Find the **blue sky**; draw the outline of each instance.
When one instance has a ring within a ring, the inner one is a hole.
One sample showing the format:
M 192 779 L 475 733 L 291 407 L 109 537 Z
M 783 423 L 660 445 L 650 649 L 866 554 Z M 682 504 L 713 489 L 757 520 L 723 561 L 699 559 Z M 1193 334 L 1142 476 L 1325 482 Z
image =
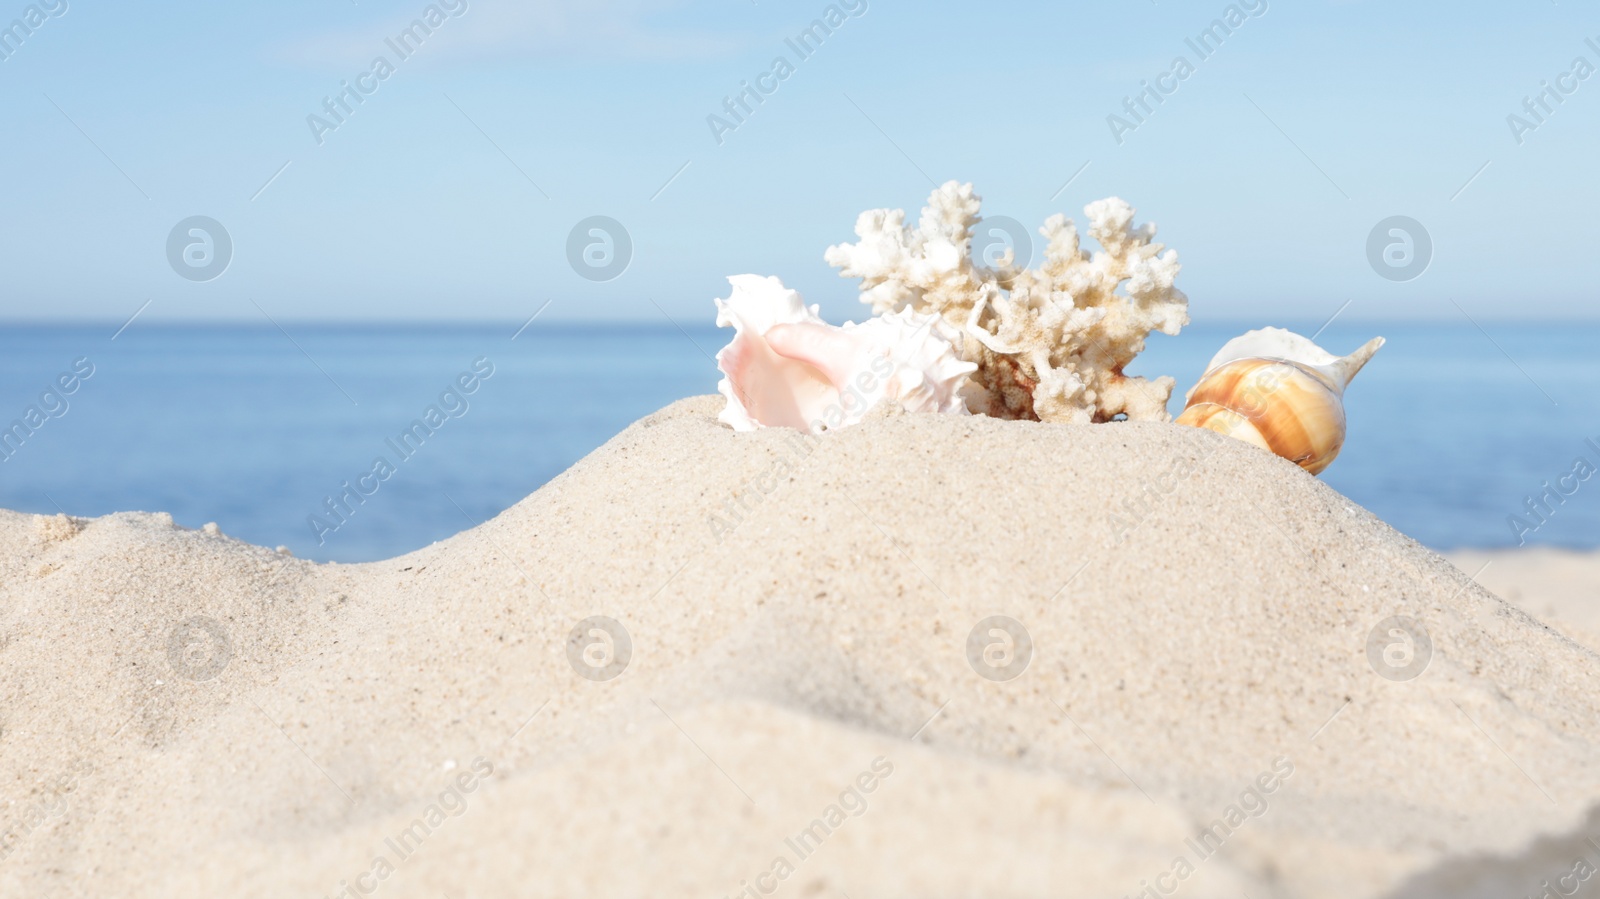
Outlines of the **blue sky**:
M 837 320 L 865 315 L 854 288 L 821 261 L 825 246 L 850 239 L 856 213 L 877 206 L 919 209 L 934 181 L 974 181 L 988 212 L 1029 225 L 1111 193 L 1127 198 L 1180 254 L 1195 319 L 1320 320 L 1349 301 L 1349 318 L 1463 319 L 1560 318 L 1595 316 L 1600 75 L 1561 80 L 1574 90 L 1519 141 L 1506 120 L 1582 57 L 1600 66 L 1600 9 L 1593 3 L 1261 2 L 1204 60 L 1188 42 L 1230 7 L 1216 0 L 1111 0 L 1097 4 L 867 0 L 802 61 L 787 42 L 830 5 L 812 0 L 595 0 L 581 4 L 468 0 L 403 61 L 385 42 L 430 5 L 420 0 L 299 0 L 245 4 L 50 0 L 59 8 L 0 61 L 2 317 L 124 320 L 143 305 L 150 320 L 523 320 L 550 299 L 550 318 L 710 322 L 729 273 L 778 274 Z M 227 271 L 211 282 L 181 279 L 166 258 L 168 232 L 193 214 L 220 220 L 235 246 Z M 1426 271 L 1404 283 L 1378 276 L 1366 255 L 1369 232 L 1394 214 L 1421 221 L 1434 246 Z M 578 276 L 566 254 L 573 225 L 596 214 L 622 222 L 634 249 L 625 271 L 605 283 Z M 395 69 L 319 146 L 306 119 L 383 54 Z M 783 54 L 794 69 L 719 146 L 706 119 Z M 1107 119 L 1181 57 L 1194 69 L 1120 144 Z M 28 15 L 28 2 L 0 0 L 0 25 Z

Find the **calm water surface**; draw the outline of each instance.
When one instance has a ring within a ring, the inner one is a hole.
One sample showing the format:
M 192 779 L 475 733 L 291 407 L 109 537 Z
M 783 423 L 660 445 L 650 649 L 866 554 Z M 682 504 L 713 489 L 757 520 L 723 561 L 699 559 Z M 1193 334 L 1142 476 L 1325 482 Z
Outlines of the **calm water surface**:
M 227 534 L 266 546 L 287 545 L 300 557 L 354 561 L 391 557 L 451 535 L 514 504 L 636 419 L 680 397 L 713 392 L 718 375 L 708 358 L 727 338 L 713 328 L 581 326 L 536 322 L 513 341 L 515 327 L 341 327 L 293 325 L 277 328 L 133 326 L 112 341 L 114 327 L 0 326 L 0 424 L 22 416 L 31 404 L 55 410 L 0 466 L 0 507 L 93 516 L 121 510 L 168 511 L 187 528 L 215 520 Z M 1518 543 L 1506 519 L 1585 457 L 1600 465 L 1600 406 L 1600 325 L 1490 325 L 1369 325 L 1336 324 L 1319 338 L 1330 350 L 1346 353 L 1377 332 L 1390 342 L 1350 389 L 1350 443 L 1324 480 L 1399 529 L 1434 547 L 1505 547 Z M 1134 370 L 1177 377 L 1173 412 L 1213 352 L 1243 326 L 1193 325 L 1177 338 L 1155 337 Z M 1600 477 L 1583 484 L 1527 542 L 1585 548 L 1600 546 Z M 381 454 L 394 469 L 343 525 L 318 537 L 307 516 L 327 513 L 323 501 L 370 472 Z M 390 443 L 432 404 L 453 413 L 405 459 Z M 62 406 L 39 396 L 84 356 L 94 368 Z M 471 393 L 439 397 L 479 360 L 480 377 Z

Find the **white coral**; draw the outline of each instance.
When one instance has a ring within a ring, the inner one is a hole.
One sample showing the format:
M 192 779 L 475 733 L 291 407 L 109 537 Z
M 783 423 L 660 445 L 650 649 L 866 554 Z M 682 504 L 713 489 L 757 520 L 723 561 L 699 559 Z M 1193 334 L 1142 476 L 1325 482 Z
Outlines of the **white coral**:
M 1121 414 L 1132 420 L 1170 420 L 1165 407 L 1175 382 L 1169 376 L 1151 380 L 1122 374 L 1152 330 L 1174 336 L 1188 320 L 1186 296 L 1173 285 L 1180 268 L 1176 253 L 1154 242 L 1155 225 L 1132 226 L 1134 210 L 1120 198 L 1107 198 L 1086 206 L 1090 234 L 1102 249 L 1093 254 L 1081 249 L 1075 225 L 1061 214 L 1050 217 L 1040 232 L 1046 239 L 1043 264 L 1037 270 L 1018 270 L 1008 255 L 996 269 L 973 263 L 970 246 L 981 203 L 970 185 L 951 181 L 933 191 L 916 229 L 906 226 L 903 210 L 872 210 L 859 215 L 855 230 L 860 242 L 828 247 L 824 258 L 845 277 L 861 277 L 861 298 L 879 314 L 904 309 L 937 314 L 966 359 L 979 367 L 965 393 L 970 410 L 997 417 L 1083 423 L 1108 421 Z

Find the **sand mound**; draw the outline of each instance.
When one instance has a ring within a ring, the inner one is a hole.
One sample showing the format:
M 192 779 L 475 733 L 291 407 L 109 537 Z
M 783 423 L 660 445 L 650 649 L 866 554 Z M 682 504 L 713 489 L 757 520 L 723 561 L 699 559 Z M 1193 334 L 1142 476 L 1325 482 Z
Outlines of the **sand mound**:
M 0 777 L 0 894 L 111 896 L 519 896 L 1115 896 L 1379 896 L 1402 888 L 1422 896 L 1458 856 L 1507 857 L 1561 843 L 1599 796 L 1600 657 L 1479 588 L 1462 573 L 1288 463 L 1204 431 L 1157 424 L 1062 426 L 943 416 L 887 416 L 812 442 L 778 430 L 738 435 L 717 425 L 710 397 L 684 401 L 643 420 L 496 520 L 403 558 L 363 565 L 312 565 L 154 515 L 122 514 L 86 522 L 0 512 Z M 1383 629 L 1369 654 L 1372 629 L 1395 615 L 1422 623 L 1432 651 Z
M 1529 547 L 1524 549 L 1489 551 L 1462 550 L 1447 554 L 1450 561 L 1496 595 L 1513 603 L 1589 647 L 1600 649 L 1600 581 L 1600 553 L 1575 551 L 1545 547 Z

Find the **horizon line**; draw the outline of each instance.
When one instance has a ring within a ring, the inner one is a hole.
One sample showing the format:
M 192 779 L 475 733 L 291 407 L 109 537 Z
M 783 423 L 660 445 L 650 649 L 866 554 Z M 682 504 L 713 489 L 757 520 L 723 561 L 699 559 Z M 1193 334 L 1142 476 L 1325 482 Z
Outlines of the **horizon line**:
M 327 318 L 279 318 L 280 323 L 300 326 L 350 328 L 392 328 L 437 327 L 482 328 L 522 325 L 524 320 L 513 318 L 418 318 L 399 319 Z M 548 326 L 621 327 L 657 327 L 671 329 L 681 326 L 717 328 L 713 321 L 679 322 L 656 316 L 635 318 L 548 318 L 538 323 Z M 69 328 L 120 327 L 126 322 L 112 318 L 0 318 L 0 328 Z M 141 318 L 138 325 L 175 328 L 199 327 L 274 328 L 273 322 L 242 318 Z M 1473 326 L 1471 321 L 1449 317 L 1390 317 L 1341 316 L 1337 324 Z M 1321 319 L 1311 316 L 1262 317 L 1258 316 L 1219 316 L 1198 321 L 1191 320 L 1184 328 L 1220 324 L 1266 327 L 1284 323 L 1320 323 Z M 1600 324 L 1600 313 L 1584 316 L 1529 317 L 1525 315 L 1500 317 L 1480 315 L 1475 318 L 1481 321 L 1535 325 Z M 1161 333 L 1152 330 L 1151 337 Z

